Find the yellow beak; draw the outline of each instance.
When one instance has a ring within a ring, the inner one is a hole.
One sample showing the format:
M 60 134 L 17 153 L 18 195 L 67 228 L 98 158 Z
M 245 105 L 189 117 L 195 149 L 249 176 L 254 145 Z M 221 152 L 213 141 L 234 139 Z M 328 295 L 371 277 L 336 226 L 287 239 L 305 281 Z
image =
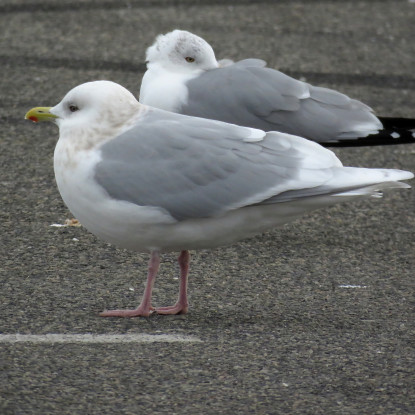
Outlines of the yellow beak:
M 59 117 L 51 113 L 50 112 L 51 107 L 35 107 L 28 111 L 25 116 L 25 119 L 28 119 L 34 122 L 47 121 L 51 121 Z

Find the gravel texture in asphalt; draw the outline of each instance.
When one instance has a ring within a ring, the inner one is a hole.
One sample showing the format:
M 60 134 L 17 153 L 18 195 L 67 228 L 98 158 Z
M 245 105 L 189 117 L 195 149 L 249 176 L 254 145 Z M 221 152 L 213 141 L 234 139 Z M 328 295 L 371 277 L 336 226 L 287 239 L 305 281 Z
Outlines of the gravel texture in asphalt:
M 157 35 L 179 27 L 202 36 L 214 47 L 218 59 L 256 57 L 267 60 L 269 65 L 308 82 L 340 90 L 372 106 L 379 115 L 415 117 L 415 5 L 413 1 L 196 1 L 164 0 L 80 1 L 52 0 L 37 2 L 4 0 L 0 5 L 0 57 L 2 72 L 0 79 L 1 250 L 0 331 L 0 413 L 5 415 L 44 414 L 415 414 L 415 312 L 415 192 L 411 190 L 390 191 L 382 200 L 366 200 L 317 211 L 279 229 L 222 249 L 193 252 L 189 285 L 190 307 L 189 315 L 127 319 L 104 319 L 97 316 L 102 309 L 136 307 L 142 294 L 148 256 L 120 250 L 101 241 L 81 227 L 53 227 L 71 217 L 59 195 L 54 180 L 52 158 L 58 133 L 55 125 L 35 125 L 22 118 L 30 107 L 55 105 L 69 89 L 83 82 L 99 79 L 115 80 L 137 95 L 145 67 L 144 52 Z M 398 168 L 415 171 L 415 144 L 390 147 L 334 149 L 345 165 Z M 173 304 L 178 288 L 176 257 L 165 254 L 154 292 L 155 305 Z M 6 337 L 18 334 L 37 337 Z

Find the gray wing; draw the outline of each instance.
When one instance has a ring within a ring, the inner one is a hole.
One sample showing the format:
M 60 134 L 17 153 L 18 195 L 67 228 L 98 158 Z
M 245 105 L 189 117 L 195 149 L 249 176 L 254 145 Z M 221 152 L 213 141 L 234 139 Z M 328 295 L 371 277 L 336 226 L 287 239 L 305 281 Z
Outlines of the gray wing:
M 334 90 L 313 86 L 294 79 L 274 69 L 266 68 L 263 60 L 247 59 L 228 66 L 207 71 L 186 83 L 188 90 L 188 100 L 179 111 L 184 114 L 208 118 L 261 129 L 265 131 L 279 131 L 304 137 L 319 142 L 336 142 L 341 140 L 367 136 L 382 129 L 382 124 L 372 113 L 371 109 L 364 104 Z
M 189 117 L 155 109 L 148 109 L 135 127 L 100 146 L 102 160 L 95 167 L 95 179 L 111 197 L 144 206 L 161 207 L 177 220 L 214 216 L 230 210 L 263 202 L 282 192 L 319 186 L 332 177 L 332 167 L 342 165 L 333 153 L 316 144 L 298 137 L 293 137 L 278 133 L 269 133 L 210 120 Z
M 224 66 L 228 66 L 231 64 L 236 65 L 239 67 L 266 67 L 267 64 L 266 61 L 260 59 L 256 59 L 250 58 L 251 59 L 246 59 L 236 62 L 234 62 L 228 59 L 224 59 L 221 61 L 224 61 L 228 63 L 228 65 L 222 65 L 224 68 Z

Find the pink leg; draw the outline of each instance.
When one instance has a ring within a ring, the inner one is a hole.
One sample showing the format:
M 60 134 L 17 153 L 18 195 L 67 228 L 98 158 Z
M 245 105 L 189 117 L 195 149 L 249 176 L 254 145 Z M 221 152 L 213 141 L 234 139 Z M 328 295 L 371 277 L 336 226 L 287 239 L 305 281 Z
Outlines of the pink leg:
M 175 305 L 167 307 L 159 307 L 155 309 L 156 313 L 165 315 L 168 314 L 186 314 L 188 310 L 187 290 L 188 270 L 189 272 L 190 254 L 188 250 L 182 250 L 179 256 L 178 260 L 180 267 L 180 277 L 179 296 L 178 300 Z
M 160 255 L 158 251 L 153 251 L 149 262 L 148 271 L 147 281 L 145 289 L 142 300 L 140 304 L 136 309 L 130 310 L 107 310 L 99 314 L 104 317 L 130 317 L 143 316 L 148 317 L 154 309 L 151 305 L 151 300 L 152 292 L 156 276 L 159 268 L 160 260 Z

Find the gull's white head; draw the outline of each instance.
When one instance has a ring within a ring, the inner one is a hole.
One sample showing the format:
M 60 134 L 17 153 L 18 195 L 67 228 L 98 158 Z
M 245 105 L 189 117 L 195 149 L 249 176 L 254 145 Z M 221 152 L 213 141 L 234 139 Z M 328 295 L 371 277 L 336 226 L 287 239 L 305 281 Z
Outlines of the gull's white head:
M 146 60 L 150 66 L 156 64 L 168 69 L 183 72 L 200 72 L 219 67 L 213 49 L 205 40 L 187 31 L 175 30 L 164 35 L 158 35 L 154 44 L 146 50 Z
M 126 89 L 120 85 L 110 81 L 95 81 L 79 85 L 68 92 L 60 103 L 50 109 L 50 113 L 56 117 L 55 121 L 60 128 L 90 128 L 95 125 L 103 127 L 108 126 L 115 126 L 124 123 L 138 111 L 140 105 L 133 95 Z

